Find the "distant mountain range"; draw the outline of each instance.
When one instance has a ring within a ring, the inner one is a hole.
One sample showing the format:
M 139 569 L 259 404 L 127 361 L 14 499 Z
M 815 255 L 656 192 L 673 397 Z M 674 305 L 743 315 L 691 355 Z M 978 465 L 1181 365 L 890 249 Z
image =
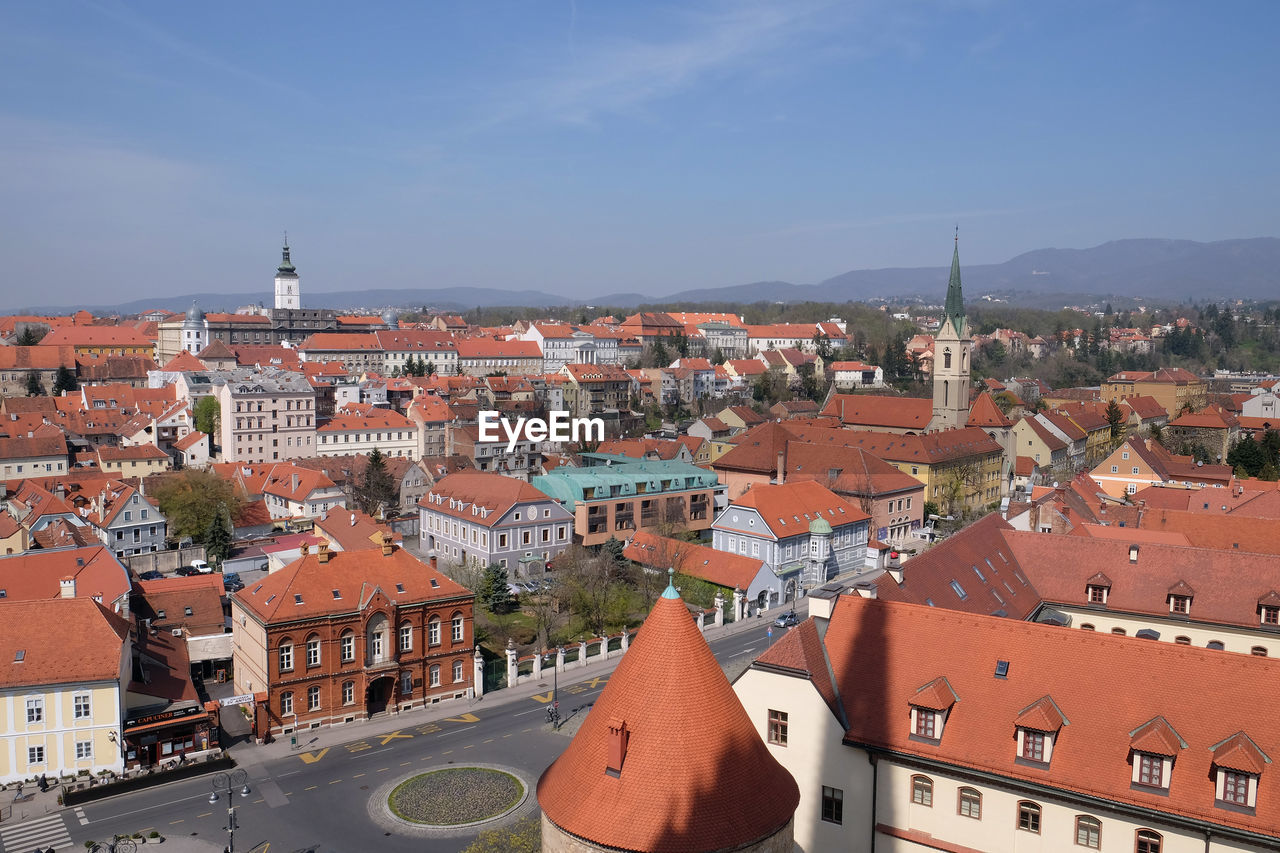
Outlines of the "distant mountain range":
M 1051 307 L 1088 300 L 1116 298 L 1162 303 L 1219 298 L 1280 299 L 1280 238 L 1252 238 L 1205 243 L 1185 240 L 1145 239 L 1116 240 L 1090 249 L 1038 249 L 999 264 L 962 266 L 966 300 L 994 294 L 1013 303 Z M 852 270 L 813 285 L 774 281 L 696 289 L 660 296 L 621 292 L 585 299 L 564 297 L 539 291 L 458 287 L 317 292 L 303 292 L 307 307 L 345 309 L 389 306 L 451 310 L 500 306 L 544 307 L 588 304 L 624 308 L 661 303 L 849 301 L 920 299 L 938 304 L 945 295 L 949 266 Z M 253 293 L 200 293 L 152 298 L 114 305 L 83 306 L 96 313 L 137 313 L 151 309 L 184 310 L 195 300 L 206 310 L 234 310 L 237 306 L 272 300 L 267 289 Z M 68 307 L 26 309 L 32 312 L 66 313 Z

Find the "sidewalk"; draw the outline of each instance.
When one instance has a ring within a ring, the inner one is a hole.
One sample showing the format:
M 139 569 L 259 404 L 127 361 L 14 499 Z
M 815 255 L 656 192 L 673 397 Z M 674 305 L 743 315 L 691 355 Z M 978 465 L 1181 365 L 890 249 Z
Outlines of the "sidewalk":
M 229 751 L 239 766 L 249 769 L 291 754 L 311 752 L 390 732 L 413 725 L 419 725 L 469 713 L 481 713 L 486 709 L 504 707 L 550 691 L 554 677 L 553 669 L 546 668 L 540 681 L 529 680 L 516 686 L 494 690 L 477 699 L 452 700 L 402 713 L 391 713 L 368 720 L 300 732 L 298 748 L 291 748 L 289 736 L 277 737 L 271 744 L 257 745 L 251 742 L 234 745 Z M 703 636 L 709 641 L 755 630 L 763 635 L 773 620 L 792 606 L 801 614 L 807 611 L 807 599 L 765 611 L 762 617 L 737 621 L 722 627 L 707 627 Z M 567 685 L 583 679 L 611 673 L 625 656 L 619 655 L 608 660 L 581 666 L 571 665 L 560 673 L 560 680 Z M 572 711 L 569 701 L 561 700 L 562 712 Z

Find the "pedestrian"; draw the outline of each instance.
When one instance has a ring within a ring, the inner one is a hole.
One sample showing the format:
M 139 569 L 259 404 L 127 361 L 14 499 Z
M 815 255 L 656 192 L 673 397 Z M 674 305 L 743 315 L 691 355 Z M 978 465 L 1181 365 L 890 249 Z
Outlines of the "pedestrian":
M 771 642 L 773 634 L 772 626 L 769 626 L 767 630 L 767 639 Z

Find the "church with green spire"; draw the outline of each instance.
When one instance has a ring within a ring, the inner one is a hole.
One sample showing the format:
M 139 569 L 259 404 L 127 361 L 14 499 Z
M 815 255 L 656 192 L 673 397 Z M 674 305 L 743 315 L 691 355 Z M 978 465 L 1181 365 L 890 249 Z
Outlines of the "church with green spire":
M 933 399 L 932 416 L 928 429 L 933 430 L 965 427 L 970 407 L 971 365 L 972 338 L 964 309 L 958 249 L 958 234 L 954 248 L 943 319 L 935 338 L 933 366 Z

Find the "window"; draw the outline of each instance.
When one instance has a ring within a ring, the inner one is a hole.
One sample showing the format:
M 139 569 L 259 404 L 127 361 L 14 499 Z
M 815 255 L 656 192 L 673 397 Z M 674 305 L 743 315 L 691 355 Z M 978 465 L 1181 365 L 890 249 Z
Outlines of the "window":
M 1045 747 L 1045 733 L 1023 729 L 1023 735 L 1021 757 L 1030 761 L 1043 762 Z
M 1176 644 L 1185 645 L 1191 645 L 1191 638 L 1184 636 L 1177 636 L 1174 641 Z
M 293 692 L 287 691 L 280 695 L 280 710 L 282 716 L 293 714 Z
M 912 802 L 918 804 L 929 807 L 932 807 L 933 791 L 933 783 L 928 777 L 916 775 L 912 777 Z
M 1144 753 L 1139 753 L 1137 759 L 1139 763 L 1139 771 L 1137 780 L 1140 784 L 1160 788 L 1164 787 L 1162 779 L 1164 760 L 1162 756 Z
M 452 617 L 451 634 L 451 638 L 453 642 L 462 642 L 464 638 L 464 624 L 462 614 L 458 613 Z
M 1137 485 L 1133 483 L 1129 483 L 1126 487 L 1126 493 L 1130 495 L 1136 494 L 1137 490 Z
M 1221 801 L 1225 803 L 1247 807 L 1250 776 L 1236 771 L 1222 770 L 1223 780 Z
M 981 820 L 981 794 L 978 790 L 967 787 L 961 787 L 958 793 L 958 813 L 962 816 Z
M 76 760 L 91 760 L 93 756 L 92 745 L 92 741 L 77 741 L 75 744 L 75 750 Z
M 1170 598 L 1170 610 L 1172 613 L 1185 614 L 1189 613 L 1189 606 L 1190 600 L 1189 596 L 1173 595 Z
M 1081 630 L 1088 631 L 1095 631 L 1096 629 L 1094 625 L 1087 623 L 1083 623 L 1080 627 Z
M 28 765 L 39 764 L 43 764 L 45 760 L 44 745 L 39 746 L 32 746 L 28 747 Z
M 1223 641 L 1212 640 L 1207 643 L 1206 647 L 1210 649 L 1217 650 L 1224 650 L 1225 646 Z
M 1251 647 L 1250 654 L 1256 656 L 1266 657 L 1268 654 L 1266 647 L 1259 646 Z
M 73 713 L 74 719 L 87 719 L 91 717 L 91 703 L 90 694 L 85 693 L 83 694 L 75 694 L 73 698 Z
M 1132 469 L 1132 474 L 1137 475 L 1139 474 L 1139 467 L 1135 466 Z
M 967 599 L 967 594 L 959 582 L 953 579 L 949 584 L 955 593 L 962 601 Z
M 342 662 L 346 663 L 354 661 L 355 657 L 355 637 L 353 632 L 349 631 L 342 635 L 341 640 L 341 656 Z
M 429 685 L 432 687 L 436 687 L 440 686 L 441 680 L 440 665 L 431 665 L 429 672 Z
M 937 712 L 920 708 L 915 709 L 916 722 L 914 733 L 920 737 L 931 739 L 937 739 Z
M 1162 838 L 1159 834 L 1149 830 L 1138 830 L 1136 834 L 1136 842 L 1135 849 L 1136 853 L 1161 853 L 1162 849 Z
M 1123 636 L 1127 635 L 1125 629 L 1120 627 L 1111 628 L 1111 633 L 1114 635 Z
M 293 647 L 292 643 L 282 643 L 279 647 L 279 669 L 282 671 L 291 671 L 293 668 Z
M 822 786 L 822 821 L 838 824 L 842 824 L 843 810 L 843 790 L 827 786 Z
M 1088 599 L 1090 603 L 1105 604 L 1107 599 L 1107 588 L 1099 585 L 1088 585 Z
M 1041 807 L 1034 803 L 1022 800 L 1018 805 L 1018 829 L 1036 834 L 1040 834 Z
M 400 692 L 402 696 L 409 696 L 412 692 L 412 673 L 408 671 L 401 672 L 400 681 Z
M 768 713 L 768 742 L 775 745 L 786 746 L 788 739 L 788 713 L 770 709 Z
M 1076 845 L 1094 849 L 1100 849 L 1100 843 L 1101 821 L 1095 818 L 1078 814 L 1075 821 L 1076 831 Z
M 350 681 L 345 681 L 342 686 L 342 703 L 345 705 L 350 705 L 354 703 L 354 698 L 355 694 L 354 687 L 354 682 Z
M 312 686 L 308 688 L 308 710 L 312 711 L 320 709 L 320 697 L 321 691 L 319 686 Z
M 464 673 L 463 662 L 460 660 L 453 661 L 452 670 L 453 679 L 454 683 L 461 683 L 464 679 Z
M 428 626 L 428 639 L 429 645 L 439 645 L 441 641 L 440 637 L 441 633 L 441 622 L 439 616 L 432 616 L 429 621 Z
M 44 703 L 42 698 L 26 699 L 26 714 L 27 724 L 30 725 L 43 722 L 44 712 Z
M 399 632 L 399 647 L 401 652 L 412 651 L 412 629 L 411 625 L 405 624 L 400 627 Z
M 1261 609 L 1261 623 L 1265 625 L 1280 625 L 1280 607 L 1272 606 L 1263 606 Z
M 307 640 L 306 646 L 307 666 L 312 667 L 318 666 L 321 661 L 320 642 L 319 638 L 313 637 Z

